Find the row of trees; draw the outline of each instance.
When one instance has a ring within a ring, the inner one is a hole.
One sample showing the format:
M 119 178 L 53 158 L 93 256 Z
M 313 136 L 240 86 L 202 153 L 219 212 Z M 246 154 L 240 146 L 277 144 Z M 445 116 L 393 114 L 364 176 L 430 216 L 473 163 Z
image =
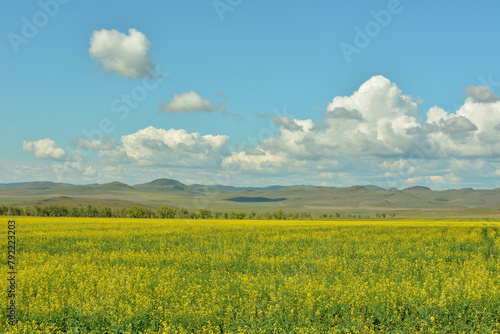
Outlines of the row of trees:
M 87 206 L 81 207 L 54 204 L 46 206 L 29 206 L 21 207 L 13 205 L 8 206 L 4 205 L 0 205 L 0 215 L 23 216 L 60 217 L 81 217 L 136 218 L 156 218 L 171 219 L 175 218 L 186 219 L 276 219 L 280 220 L 293 219 L 313 219 L 311 213 L 286 213 L 280 208 L 273 212 L 266 212 L 260 213 L 252 212 L 248 213 L 241 211 L 232 211 L 228 212 L 212 211 L 207 209 L 191 210 L 183 208 L 178 208 L 166 206 L 161 206 L 155 209 L 141 206 L 133 206 L 129 208 L 113 208 L 106 206 L 93 206 L 89 204 Z
M 234 211 L 224 212 L 205 209 L 191 210 L 183 208 L 178 208 L 166 206 L 161 206 L 155 209 L 141 206 L 133 206 L 129 208 L 113 208 L 106 206 L 93 206 L 89 204 L 87 206 L 81 207 L 53 204 L 46 206 L 29 206 L 21 207 L 13 205 L 8 206 L 4 205 L 0 205 L 0 215 L 23 216 L 62 217 L 81 217 L 136 218 L 189 219 L 257 219 L 280 220 L 311 220 L 316 218 L 323 219 L 339 218 L 343 217 L 348 218 L 362 218 L 361 215 L 353 215 L 349 214 L 341 215 L 338 211 L 335 215 L 329 214 L 322 214 L 316 217 L 307 212 L 298 212 L 286 213 L 280 208 L 272 212 L 253 212 Z M 382 214 L 376 213 L 377 218 L 386 218 L 386 214 Z M 394 218 L 395 214 L 390 214 L 391 218 Z

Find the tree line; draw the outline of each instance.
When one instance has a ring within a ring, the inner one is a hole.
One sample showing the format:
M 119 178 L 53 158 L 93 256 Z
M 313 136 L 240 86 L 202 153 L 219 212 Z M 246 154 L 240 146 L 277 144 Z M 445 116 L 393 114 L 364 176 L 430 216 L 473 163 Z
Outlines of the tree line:
M 0 205 L 0 215 L 19 216 L 60 217 L 93 217 L 116 218 L 138 218 L 187 219 L 275 219 L 280 220 L 291 219 L 304 220 L 313 218 L 310 213 L 298 212 L 286 213 L 280 208 L 272 212 L 258 212 L 231 211 L 227 212 L 213 211 L 206 209 L 191 210 L 184 208 L 180 208 L 165 206 L 161 206 L 155 209 L 137 205 L 127 208 L 113 208 L 101 205 L 97 206 L 88 205 L 81 207 L 53 204 L 46 206 L 34 205 L 34 207 L 28 206 L 22 207 L 14 205 Z
M 149 218 L 172 219 L 253 219 L 280 220 L 303 220 L 345 218 L 369 218 L 371 217 L 347 213 L 323 214 L 315 216 L 308 212 L 294 212 L 288 213 L 279 208 L 274 211 L 259 212 L 229 211 L 222 212 L 205 209 L 191 210 L 184 208 L 180 208 L 165 206 L 161 206 L 155 209 L 137 205 L 126 208 L 113 208 L 101 205 L 97 206 L 89 205 L 80 207 L 55 204 L 45 206 L 35 205 L 34 207 L 28 206 L 23 207 L 14 205 L 0 205 L 0 215 L 17 216 L 61 217 L 92 217 L 115 218 Z M 385 214 L 376 213 L 376 218 L 384 218 L 389 217 L 394 218 L 395 214 Z

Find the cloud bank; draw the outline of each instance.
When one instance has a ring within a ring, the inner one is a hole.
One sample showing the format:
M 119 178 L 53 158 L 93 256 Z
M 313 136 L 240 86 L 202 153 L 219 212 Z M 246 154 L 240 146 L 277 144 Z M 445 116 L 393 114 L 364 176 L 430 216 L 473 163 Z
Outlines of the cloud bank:
M 487 86 L 469 86 L 464 91 L 466 95 L 463 105 L 451 114 L 437 106 L 430 108 L 421 120 L 418 110 L 419 100 L 403 93 L 397 85 L 383 76 L 373 76 L 350 95 L 333 97 L 319 121 L 284 116 L 256 113 L 256 117 L 269 118 L 274 129 L 267 138 L 256 142 L 251 146 L 243 145 L 228 147 L 228 136 L 192 133 L 182 129 L 162 129 L 151 126 L 123 136 L 119 140 L 114 138 L 90 139 L 80 138 L 74 143 L 85 151 L 95 151 L 103 168 L 87 167 L 84 175 L 96 175 L 109 169 L 127 166 L 152 173 L 162 173 L 176 171 L 177 175 L 193 175 L 192 170 L 197 169 L 196 175 L 232 175 L 231 180 L 240 184 L 255 184 L 256 180 L 261 184 L 298 184 L 309 183 L 329 185 L 376 184 L 388 187 L 394 186 L 399 188 L 419 184 L 438 187 L 475 182 L 497 177 L 500 170 L 500 99 Z M 213 105 L 195 92 L 191 91 L 177 95 L 162 107 L 168 112 L 214 111 Z M 60 160 L 68 156 L 53 140 L 47 139 L 23 143 L 23 150 L 33 152 L 37 158 Z

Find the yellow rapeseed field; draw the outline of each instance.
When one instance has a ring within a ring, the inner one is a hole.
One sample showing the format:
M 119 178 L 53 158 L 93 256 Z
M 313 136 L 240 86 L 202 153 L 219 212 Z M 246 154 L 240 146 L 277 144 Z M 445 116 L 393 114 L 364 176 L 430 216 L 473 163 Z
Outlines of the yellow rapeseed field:
M 500 329 L 500 221 L 416 220 L 357 221 L 257 221 L 124 219 L 15 217 L 17 242 L 17 325 L 11 327 L 3 317 L 0 327 L 2 333 L 351 333 L 498 333 Z M 2 306 L 8 303 L 6 294 L 2 294 Z M 6 237 L 3 259 L 7 264 Z M 8 218 L 4 217 L 6 235 Z M 8 283 L 4 280 L 4 292 Z

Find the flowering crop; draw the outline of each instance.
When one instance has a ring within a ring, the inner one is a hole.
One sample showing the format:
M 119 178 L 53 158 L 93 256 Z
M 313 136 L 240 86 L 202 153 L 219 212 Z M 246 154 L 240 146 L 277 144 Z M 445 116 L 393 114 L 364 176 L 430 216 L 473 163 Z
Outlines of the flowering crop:
M 498 333 L 500 329 L 500 234 L 498 221 L 421 220 L 301 222 L 297 221 L 185 220 L 75 218 L 17 217 L 16 221 L 18 234 L 17 325 L 11 326 L 2 320 L 0 333 L 231 333 L 369 333 L 384 332 L 415 333 Z M 2 294 L 2 305 L 7 305 L 7 297 Z

